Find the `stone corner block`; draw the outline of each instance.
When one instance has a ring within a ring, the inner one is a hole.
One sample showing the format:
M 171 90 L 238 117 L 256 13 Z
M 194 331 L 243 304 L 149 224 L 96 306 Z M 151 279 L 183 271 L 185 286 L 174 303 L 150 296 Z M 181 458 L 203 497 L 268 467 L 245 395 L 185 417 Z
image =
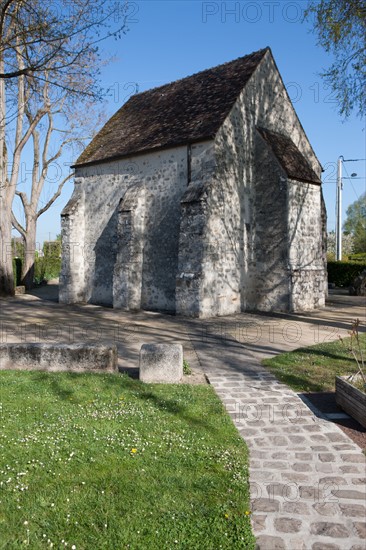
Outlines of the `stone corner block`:
M 25 287 L 24 285 L 20 285 L 15 287 L 15 295 L 21 295 L 25 294 Z
M 183 376 L 183 347 L 179 344 L 143 344 L 140 349 L 139 364 L 139 377 L 141 381 L 149 383 L 179 383 Z

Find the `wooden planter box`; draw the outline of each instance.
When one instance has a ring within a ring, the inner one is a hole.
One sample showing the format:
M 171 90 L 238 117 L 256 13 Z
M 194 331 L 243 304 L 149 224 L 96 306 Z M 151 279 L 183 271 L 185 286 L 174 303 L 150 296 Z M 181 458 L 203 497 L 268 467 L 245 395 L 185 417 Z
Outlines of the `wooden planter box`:
M 347 413 L 359 422 L 362 426 L 366 428 L 366 394 L 358 389 L 356 388 L 342 377 L 336 376 L 336 390 L 335 395 L 337 404 Z

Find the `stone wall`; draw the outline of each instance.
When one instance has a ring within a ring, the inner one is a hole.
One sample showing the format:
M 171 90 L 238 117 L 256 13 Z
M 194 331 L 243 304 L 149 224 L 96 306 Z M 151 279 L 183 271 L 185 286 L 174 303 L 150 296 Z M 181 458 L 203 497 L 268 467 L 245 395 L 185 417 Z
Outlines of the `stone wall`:
M 68 304 L 81 302 L 85 302 L 85 263 L 84 259 L 85 223 L 85 196 L 82 179 L 75 177 L 74 190 L 72 196 L 62 212 L 61 217 L 62 247 L 62 256 L 60 278 L 59 302 Z
M 186 146 L 173 149 L 76 169 L 75 191 L 62 215 L 62 227 L 64 247 L 60 294 L 60 301 L 64 303 L 84 302 L 131 309 L 145 309 L 174 312 L 177 308 L 175 303 L 181 207 L 180 200 L 188 186 L 188 153 L 191 160 L 190 175 L 196 177 L 213 163 L 208 142 L 192 146 L 189 151 Z
M 206 231 L 206 226 L 208 214 L 208 206 L 207 202 L 208 194 L 208 189 L 204 182 L 200 180 L 196 180 L 191 182 L 181 200 L 181 213 L 179 247 L 179 255 L 178 268 L 176 280 L 176 312 L 181 315 L 197 317 L 201 317 L 201 302 L 203 269 L 204 267 L 204 235 Z
M 321 168 L 293 108 L 271 55 L 267 53 L 248 83 L 213 140 L 97 165 L 76 169 L 77 188 L 63 216 L 64 242 L 76 241 L 84 242 L 83 264 L 66 253 L 63 263 L 61 301 L 84 301 L 117 307 L 177 312 L 182 315 L 205 317 L 229 314 L 252 309 L 286 311 L 310 309 L 324 304 L 325 270 L 321 223 L 321 186 L 289 180 L 279 161 L 256 129 L 262 127 L 289 136 L 307 159 L 315 172 L 320 175 Z
M 222 204 L 227 205 L 227 212 L 221 215 L 227 231 L 221 233 L 221 246 L 227 250 L 237 251 L 239 273 L 232 273 L 225 286 L 227 294 L 232 293 L 232 307 L 227 306 L 227 312 L 236 312 L 235 293 L 240 290 L 240 310 L 286 311 L 310 309 L 324 304 L 326 272 L 322 247 L 321 212 L 321 186 L 289 181 L 278 160 L 262 139 L 256 128 L 263 127 L 290 137 L 316 173 L 320 176 L 321 168 L 294 110 L 272 57 L 267 54 L 253 75 L 219 131 L 215 139 L 216 181 L 223 191 Z M 312 250 L 308 259 L 302 262 L 300 271 L 295 272 L 289 258 L 305 239 Z M 225 263 L 215 269 L 215 277 L 221 281 L 225 281 Z
M 113 274 L 113 306 L 117 308 L 122 308 L 128 310 L 137 310 L 141 308 L 141 303 L 143 276 L 143 271 L 144 249 L 146 241 L 145 225 L 146 213 L 146 188 L 142 185 L 137 183 L 129 187 L 121 200 L 118 210 L 118 227 L 117 232 L 118 246 Z
M 201 153 L 193 155 L 192 170 L 193 178 L 181 202 L 181 217 L 179 251 L 179 261 L 176 292 L 177 306 L 177 313 L 190 316 L 209 317 L 240 312 L 240 241 L 238 211 L 239 198 L 228 184 L 227 180 L 218 178 L 216 151 L 213 143 L 200 144 Z M 201 159 L 200 166 L 197 166 L 197 158 Z
M 324 265 L 322 234 L 321 199 L 320 186 L 289 180 L 287 188 L 288 214 L 289 266 L 291 281 L 291 298 L 290 311 L 303 311 L 315 309 L 325 305 L 325 288 Z

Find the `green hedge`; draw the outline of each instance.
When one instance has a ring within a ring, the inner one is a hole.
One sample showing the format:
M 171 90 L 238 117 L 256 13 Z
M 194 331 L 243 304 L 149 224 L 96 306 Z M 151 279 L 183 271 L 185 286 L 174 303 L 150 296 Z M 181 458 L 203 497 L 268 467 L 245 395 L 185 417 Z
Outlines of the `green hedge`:
M 12 261 L 13 261 L 13 269 L 14 285 L 15 287 L 20 285 L 21 283 L 22 262 L 22 258 L 18 257 L 14 257 Z
M 352 254 L 348 256 L 348 261 L 355 262 L 361 262 L 366 264 L 366 253 L 360 253 L 356 254 Z
M 38 284 L 45 280 L 50 280 L 58 277 L 60 272 L 61 266 L 61 258 L 57 257 L 48 257 L 44 256 L 35 258 L 34 273 L 34 283 Z
M 342 287 L 347 287 L 351 285 L 356 277 L 366 268 L 366 263 L 356 262 L 330 261 L 327 263 L 328 275 L 328 282 L 333 283 L 337 286 Z
M 61 254 L 61 241 L 45 241 L 43 245 L 43 253 L 44 257 L 51 258 L 60 258 Z
M 60 272 L 61 266 L 61 258 L 57 257 L 39 257 L 35 256 L 34 273 L 34 282 L 39 285 L 41 282 L 53 279 L 58 277 Z M 22 262 L 22 258 L 16 257 L 13 260 L 13 267 L 14 285 L 17 286 L 21 285 Z

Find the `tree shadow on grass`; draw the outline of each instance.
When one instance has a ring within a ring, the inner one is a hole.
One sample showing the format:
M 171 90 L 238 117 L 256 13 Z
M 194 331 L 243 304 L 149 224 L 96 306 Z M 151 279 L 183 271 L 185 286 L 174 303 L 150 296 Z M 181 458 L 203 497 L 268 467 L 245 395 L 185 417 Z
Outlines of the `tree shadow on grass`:
M 350 356 L 345 355 L 346 351 L 345 349 L 341 350 L 338 354 L 336 351 L 328 351 L 325 349 L 318 349 L 310 347 L 302 347 L 296 349 L 292 351 L 286 352 L 276 357 L 281 357 L 281 355 L 291 356 L 297 354 L 303 354 L 309 357 L 314 356 L 314 358 L 323 357 L 339 361 L 343 361 L 348 364 L 349 363 L 353 363 L 354 359 Z
M 166 397 L 158 394 L 159 390 L 155 393 L 152 387 L 141 382 L 131 379 L 127 375 L 88 373 L 87 377 L 104 376 L 100 389 L 104 387 L 111 387 L 116 388 L 120 392 L 125 389 L 132 392 L 139 399 L 150 403 L 157 409 L 168 413 L 181 419 L 191 426 L 203 428 L 212 433 L 217 433 L 218 429 L 213 426 L 212 423 L 190 413 L 188 404 L 179 403 L 177 399 L 183 397 L 180 395 L 174 395 L 171 397 Z M 33 373 L 33 379 L 38 384 L 43 384 L 59 399 L 65 401 L 69 401 L 78 396 L 78 391 L 81 387 L 79 383 L 85 378 L 86 373 L 53 373 L 37 371 Z M 225 416 L 221 416 L 217 413 L 226 414 L 223 410 L 223 405 L 218 401 L 217 405 L 210 401 L 207 405 L 207 415 L 212 415 L 218 419 L 226 420 Z M 188 385 L 181 385 L 180 387 L 185 396 L 189 391 L 198 392 L 203 390 L 197 388 L 193 390 L 187 389 Z M 91 388 L 86 387 L 87 392 L 91 390 Z M 173 392 L 177 389 L 174 387 Z M 73 382 L 72 386 L 69 382 Z
M 73 388 L 67 387 L 65 385 L 65 380 L 64 375 L 62 378 L 57 375 L 65 373 L 52 373 L 44 371 L 37 371 L 33 373 L 33 377 L 34 381 L 38 384 L 43 384 L 47 389 L 51 389 L 55 396 L 62 400 L 69 400 L 74 395 L 77 390 L 77 385 Z M 67 373 L 71 379 L 77 379 L 77 373 Z
M 316 382 L 312 382 L 309 378 L 301 376 L 300 374 L 291 374 L 273 371 L 275 375 L 279 380 L 292 388 L 296 392 L 304 392 L 305 387 L 307 392 L 321 392 L 325 391 L 324 385 Z
M 218 433 L 218 428 L 213 427 L 212 423 L 208 422 L 203 419 L 189 413 L 188 410 L 188 406 L 180 404 L 173 398 L 168 398 L 156 395 L 154 392 L 146 388 L 140 386 L 138 389 L 139 398 L 152 404 L 155 408 L 173 415 L 186 422 L 193 427 L 203 428 L 211 433 Z M 209 405 L 207 411 L 207 415 L 213 414 L 218 419 L 220 418 L 217 414 L 219 409 L 215 410 Z M 222 414 L 225 414 L 222 409 L 220 403 L 220 410 L 222 410 Z
M 179 385 L 172 385 L 172 391 L 174 394 L 172 397 L 166 397 L 162 395 L 157 395 L 160 393 L 160 389 L 167 388 L 167 385 L 156 385 L 156 392 L 154 392 L 154 385 L 149 385 L 139 381 L 131 379 L 126 373 L 119 378 L 121 389 L 125 388 L 133 392 L 136 397 L 151 404 L 157 409 L 178 417 L 192 426 L 201 427 L 215 434 L 217 430 L 210 422 L 189 413 L 189 404 L 178 403 L 177 399 L 182 398 L 182 395 L 189 397 L 187 394 L 195 394 L 203 389 L 197 386 L 193 389 L 188 385 L 183 384 Z M 225 415 L 223 406 L 221 402 L 217 400 L 217 404 L 211 400 L 207 405 L 207 415 L 211 414 L 218 418 L 226 420 L 225 416 L 219 416 L 218 413 Z M 106 378 L 106 383 L 112 385 L 116 385 L 116 377 Z M 205 386 L 203 391 L 208 391 Z M 178 389 L 179 395 L 175 394 Z

